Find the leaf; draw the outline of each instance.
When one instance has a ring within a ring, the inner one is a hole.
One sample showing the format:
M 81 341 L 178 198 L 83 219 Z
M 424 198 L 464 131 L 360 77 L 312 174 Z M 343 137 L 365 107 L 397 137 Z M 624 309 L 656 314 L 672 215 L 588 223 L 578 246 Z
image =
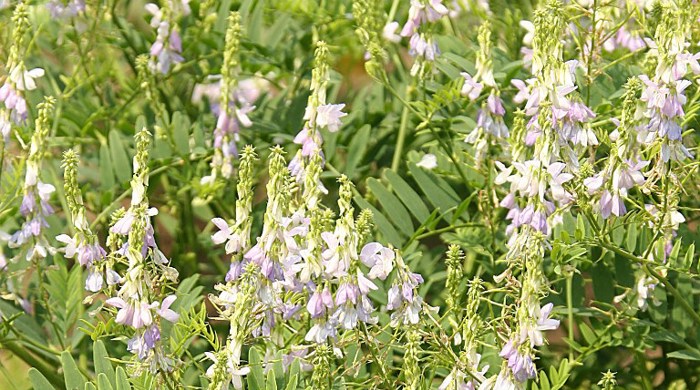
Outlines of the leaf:
M 179 111 L 178 111 L 173 114 L 171 123 L 173 126 L 173 134 L 174 142 L 178 152 L 181 156 L 185 156 L 190 153 L 189 144 L 189 130 L 190 124 L 186 117 L 182 115 Z
M 365 125 L 356 131 L 354 136 L 348 147 L 348 148 L 344 173 L 349 177 L 353 177 L 358 164 L 364 155 L 366 150 L 371 128 L 369 125 Z
M 420 197 L 398 174 L 391 170 L 385 170 L 384 175 L 388 182 L 392 186 L 393 190 L 403 203 L 419 222 L 422 223 L 429 218 L 430 213 Z
M 84 390 L 98 390 L 98 389 L 93 383 L 89 382 L 88 381 L 85 385 Z M 110 390 L 112 389 L 111 384 L 109 388 Z M 109 385 L 109 383 L 106 384 Z
M 109 151 L 106 144 L 101 144 L 99 154 L 99 164 L 100 180 L 100 187 L 103 191 L 109 189 L 114 186 L 115 182 L 114 175 L 114 169 L 113 169 Z
M 377 179 L 371 178 L 367 180 L 368 187 L 377 198 L 377 199 L 390 218 L 394 223 L 406 236 L 410 236 L 413 232 L 413 227 L 412 222 L 407 210 L 403 206 L 399 199 L 390 192 Z
M 630 223 L 627 231 L 627 235 L 626 242 L 625 246 L 628 251 L 634 253 L 634 252 L 636 248 L 638 233 L 638 227 L 636 223 Z
M 121 366 L 117 366 L 116 371 L 116 390 L 130 390 L 131 386 L 128 380 L 128 378 L 124 370 Z
M 33 367 L 29 369 L 28 374 L 30 381 L 32 385 L 35 390 L 54 390 L 54 388 L 48 380 L 37 369 Z
M 694 259 L 695 248 L 695 244 L 691 243 L 688 248 L 684 257 L 683 263 L 682 267 L 684 268 L 682 269 L 690 269 L 692 266 Z
M 265 388 L 267 390 L 277 390 L 277 384 L 275 379 L 275 375 L 273 371 L 274 370 L 269 370 L 267 374 L 267 376 Z
M 591 278 L 593 283 L 593 287 L 596 299 L 602 302 L 611 303 L 614 297 L 614 288 L 615 284 L 610 271 L 606 265 L 611 262 L 605 261 L 601 261 L 594 265 L 591 270 Z
M 596 334 L 593 331 L 585 322 L 581 322 L 578 324 L 582 335 L 588 345 L 592 345 L 596 342 L 597 338 Z
M 412 163 L 408 163 L 409 170 L 418 184 L 418 185 L 426 196 L 429 202 L 437 208 L 450 219 L 452 213 L 446 212 L 459 204 L 460 199 L 444 180 L 437 177 L 433 174 L 418 167 Z
M 541 390 L 550 390 L 550 382 L 544 370 L 542 370 L 541 372 L 540 370 L 539 381 L 539 385 Z
M 359 207 L 365 209 L 369 209 L 373 214 L 373 220 L 378 229 L 382 234 L 385 240 L 396 247 L 400 247 L 403 242 L 400 235 L 386 217 L 378 210 L 372 206 L 365 200 L 361 197 L 357 196 L 353 198 Z
M 95 368 L 95 372 L 99 375 L 100 374 L 105 374 L 107 378 L 112 385 L 116 385 L 115 371 L 111 363 L 105 346 L 102 340 L 97 340 L 93 347 L 93 355 Z
M 249 351 L 249 362 L 250 372 L 247 377 L 248 385 L 251 390 L 256 389 L 261 390 L 265 389 L 265 379 L 262 364 L 261 356 L 256 347 L 251 347 Z
M 693 327 L 693 320 L 688 316 L 680 302 L 674 297 L 673 305 L 671 309 L 670 316 L 671 323 L 673 324 L 673 330 L 681 337 L 685 337 Z M 685 298 L 692 307 L 695 307 L 692 282 L 689 276 L 684 273 L 679 273 L 677 278 L 674 284 L 681 296 Z
M 132 173 L 126 146 L 122 140 L 118 130 L 112 130 L 109 134 L 109 144 L 111 160 L 113 164 L 114 173 L 121 184 L 129 182 L 131 178 Z
M 287 385 L 285 388 L 285 390 L 296 390 L 297 388 L 298 378 L 298 374 L 295 374 L 291 376 Z
M 113 390 L 113 387 L 110 382 L 106 375 L 104 373 L 100 373 L 97 377 L 97 381 L 98 387 L 99 390 Z
M 64 378 L 67 390 L 80 390 L 84 388 L 86 380 L 80 372 L 73 358 L 69 352 L 65 351 L 61 355 L 61 361 L 64 373 Z
M 700 352 L 696 349 L 692 349 L 688 348 L 690 349 L 685 349 L 671 352 L 667 354 L 667 357 L 672 358 L 687 360 L 700 361 Z

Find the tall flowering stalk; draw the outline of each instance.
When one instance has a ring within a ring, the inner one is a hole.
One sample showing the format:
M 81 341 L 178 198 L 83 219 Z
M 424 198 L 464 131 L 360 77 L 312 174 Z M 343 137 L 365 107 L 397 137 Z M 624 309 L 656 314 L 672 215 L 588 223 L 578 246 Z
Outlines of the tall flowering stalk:
M 631 78 L 626 84 L 623 99 L 621 117 L 618 122 L 618 128 L 610 134 L 610 138 L 614 143 L 605 167 L 602 171 L 589 178 L 585 178 L 584 182 L 589 194 L 600 200 L 595 208 L 605 220 L 612 215 L 620 217 L 627 213 L 627 209 L 624 200 L 632 188 L 643 185 L 645 181 L 642 169 L 648 165 L 648 161 L 643 160 L 640 152 L 642 146 L 638 139 L 639 115 L 639 96 L 642 84 L 638 78 Z
M 165 320 L 174 323 L 178 321 L 179 315 L 170 308 L 177 296 L 170 294 L 171 285 L 177 282 L 178 272 L 169 266 L 169 261 L 157 247 L 150 218 L 158 212 L 155 208 L 149 208 L 146 193 L 149 175 L 148 159 L 151 134 L 144 128 L 135 134 L 136 154 L 133 159 L 133 177 L 131 183 L 131 206 L 110 228 L 111 233 L 127 238 L 115 256 L 128 265 L 119 281 L 120 286 L 113 297 L 106 300 L 106 304 L 117 309 L 115 322 L 124 326 L 131 336 L 126 347 L 134 356 L 133 364 L 137 373 L 145 369 L 153 373 L 171 371 L 176 363 L 168 355 L 164 344 L 161 340 L 161 321 Z M 163 377 L 162 381 L 168 381 L 168 377 Z
M 323 140 L 320 130 L 324 128 L 331 132 L 337 132 L 342 124 L 340 119 L 348 114 L 341 111 L 346 104 L 328 104 L 326 95 L 328 83 L 330 79 L 329 70 L 329 51 L 325 41 L 318 41 L 316 46 L 310 89 L 311 93 L 308 99 L 304 117 L 304 126 L 294 139 L 294 143 L 301 145 L 301 149 L 296 154 L 288 167 L 299 183 L 305 180 L 307 166 L 316 154 L 322 158 L 321 169 L 324 163 L 322 149 Z M 325 188 L 319 183 L 321 190 L 325 192 Z
M 489 145 L 505 141 L 509 135 L 509 131 L 503 120 L 505 112 L 499 89 L 494 79 L 491 50 L 491 27 L 488 21 L 482 24 L 479 29 L 478 40 L 480 49 L 476 59 L 476 73 L 474 77 L 465 72 L 461 73 L 465 80 L 461 93 L 472 101 L 478 99 L 484 88 L 490 91 L 487 98 L 482 104 L 477 116 L 477 127 L 466 137 L 465 141 L 474 145 L 476 152 L 475 159 L 477 167 L 482 163 L 487 153 Z
M 104 285 L 105 273 L 108 285 L 115 285 L 119 279 L 118 273 L 109 268 L 105 268 L 106 251 L 100 244 L 98 236 L 92 232 L 86 216 L 86 210 L 83 203 L 82 195 L 79 188 L 77 176 L 78 156 L 74 149 L 64 152 L 63 162 L 64 172 L 64 187 L 66 200 L 75 232 L 73 237 L 63 234 L 56 237 L 57 241 L 67 244 L 64 250 L 66 258 L 76 258 L 80 265 L 88 269 L 88 275 L 85 284 L 85 289 L 94 293 L 101 291 Z
M 27 49 L 25 43 L 25 36 L 30 27 L 27 10 L 27 6 L 24 1 L 19 1 L 15 7 L 12 19 L 13 24 L 12 41 L 8 58 L 5 67 L 7 74 L 1 81 L 0 92 L 0 101 L 2 105 L 0 109 L 0 133 L 2 137 L 2 144 L 4 149 L 13 125 L 22 125 L 27 120 L 28 108 L 25 95 L 26 91 L 30 91 L 36 88 L 35 79 L 44 75 L 44 69 L 38 68 L 28 70 L 24 61 L 24 54 Z
M 635 108 L 633 120 L 621 121 L 619 135 L 636 134 L 636 140 L 630 135 L 618 138 L 618 142 L 625 143 L 627 154 L 636 153 L 637 149 L 643 148 L 645 158 L 649 161 L 631 159 L 623 171 L 613 176 L 613 186 L 621 187 L 625 190 L 638 187 L 651 196 L 650 203 L 644 205 L 649 227 L 655 231 L 654 238 L 641 256 L 652 263 L 654 273 L 643 267 L 637 272 L 635 288 L 632 295 L 640 309 L 645 310 L 659 280 L 657 275 L 666 276 L 665 264 L 672 250 L 679 226 L 686 219 L 679 210 L 680 195 L 683 189 L 681 176 L 685 173 L 681 163 L 692 155 L 683 142 L 683 129 L 687 99 L 685 92 L 693 83 L 686 78 L 689 70 L 700 74 L 699 53 L 694 54 L 688 51 L 691 27 L 697 15 L 690 1 L 680 1 L 661 5 L 661 19 L 656 29 L 647 60 L 649 69 L 653 69 L 653 75 L 640 75 L 637 90 L 641 89 L 640 105 L 628 108 L 630 112 Z M 624 203 L 612 194 L 612 214 L 619 216 L 626 212 Z M 601 198 L 601 209 L 605 212 L 605 198 Z
M 240 16 L 239 12 L 232 12 L 228 19 L 229 23 L 226 35 L 223 62 L 221 70 L 221 79 L 218 85 L 218 103 L 212 107 L 217 117 L 216 126 L 214 130 L 214 156 L 211 163 L 212 171 L 210 176 L 203 178 L 204 182 L 212 181 L 220 176 L 228 180 L 233 175 L 233 160 L 239 156 L 237 146 L 241 126 L 248 127 L 253 125 L 247 115 L 255 108 L 252 104 L 258 94 L 251 95 L 238 86 L 238 81 L 241 31 Z
M 442 383 L 438 390 L 477 389 L 483 382 L 485 388 L 491 385 L 487 380 L 485 375 L 489 368 L 488 363 L 479 369 L 481 358 L 479 352 L 479 337 L 484 326 L 483 320 L 478 313 L 481 298 L 484 288 L 481 279 L 474 278 L 470 283 L 465 307 L 459 311 L 463 311 L 463 319 L 461 329 L 456 329 L 455 344 L 461 344 L 462 348 L 449 374 Z M 451 246 L 447 255 L 453 257 L 463 255 L 459 249 Z
M 563 186 L 574 177 L 569 171 L 575 171 L 579 165 L 575 146 L 583 147 L 596 138 L 584 123 L 594 115 L 578 98 L 567 96 L 576 89 L 573 72 L 574 63 L 562 63 L 562 45 L 559 39 L 564 30 L 565 19 L 558 1 L 549 1 L 535 13 L 532 70 L 535 77 L 526 82 L 518 81 L 513 82 L 520 90 L 515 102 L 527 100 L 524 113 L 530 117 L 526 135 L 519 128 L 514 133 L 525 138 L 517 141 L 533 146 L 532 152 L 512 147 L 513 161 L 509 168 L 497 162 L 502 172 L 495 179 L 496 184 L 510 183 L 510 192 L 500 203 L 510 210 L 507 217 L 512 222 L 506 231 L 509 235 L 507 259 L 510 273 L 512 268 L 521 270 L 521 278 L 517 287 L 519 298 L 513 315 L 514 322 L 500 355 L 505 360 L 500 373 L 488 381 L 495 388 L 520 388 L 528 379 L 536 377 L 535 348 L 545 343 L 541 331 L 558 328 L 559 321 L 550 319 L 552 304 L 542 306 L 540 301 L 548 293 L 548 282 L 541 269 L 552 225 L 562 214 L 554 212 L 569 204 L 574 197 Z M 529 155 L 533 156 L 528 160 L 524 160 Z
M 47 139 L 51 125 L 50 120 L 54 107 L 55 99 L 51 97 L 45 97 L 44 102 L 38 105 L 39 113 L 35 123 L 35 129 L 31 141 L 26 162 L 26 169 L 20 213 L 24 219 L 20 229 L 9 236 L 4 234 L 0 236 L 6 240 L 10 248 L 22 248 L 15 258 L 24 257 L 27 261 L 42 260 L 55 251 L 47 239 L 44 232 L 48 225 L 46 218 L 54 213 L 53 207 L 49 203 L 50 197 L 55 190 L 54 186 L 42 181 L 42 165 L 46 151 Z

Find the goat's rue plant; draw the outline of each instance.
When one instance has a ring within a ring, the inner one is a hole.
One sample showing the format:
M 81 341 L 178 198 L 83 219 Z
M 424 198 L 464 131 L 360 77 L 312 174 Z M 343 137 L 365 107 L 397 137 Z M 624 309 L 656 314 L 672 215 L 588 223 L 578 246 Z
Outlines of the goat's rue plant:
M 700 278 L 695 247 L 700 238 L 700 177 L 697 157 L 700 102 L 700 3 L 690 0 L 395 1 L 361 0 L 299 1 L 160 1 L 156 3 L 70 0 L 30 1 L 0 1 L 0 181 L 0 388 L 71 389 L 505 389 L 694 389 L 700 386 Z

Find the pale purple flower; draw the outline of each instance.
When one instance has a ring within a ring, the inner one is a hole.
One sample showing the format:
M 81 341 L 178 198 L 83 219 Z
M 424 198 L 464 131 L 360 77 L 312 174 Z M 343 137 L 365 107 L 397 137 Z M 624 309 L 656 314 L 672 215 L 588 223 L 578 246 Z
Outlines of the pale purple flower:
M 318 322 L 313 325 L 307 333 L 305 337 L 305 340 L 310 342 L 313 341 L 319 344 L 325 343 L 328 338 L 335 338 L 337 334 L 337 330 L 334 321 L 330 320 L 325 322 Z
M 371 268 L 370 272 L 368 274 L 369 278 L 372 279 L 378 278 L 384 281 L 393 268 L 393 261 L 395 257 L 394 251 L 376 242 L 372 242 L 365 245 L 361 251 L 360 256 L 362 263 Z
M 46 5 L 46 7 L 49 11 L 50 14 L 53 19 L 66 19 L 71 18 L 76 16 L 80 13 L 85 11 L 86 6 L 84 0 L 69 0 L 66 2 L 59 0 L 50 0 Z
M 316 318 L 324 315 L 327 308 L 331 308 L 334 306 L 333 299 L 330 292 L 327 288 L 321 289 L 316 289 L 311 295 L 307 304 L 307 311 L 311 314 L 312 318 Z
M 531 357 L 529 354 L 521 354 L 518 350 L 518 345 L 511 340 L 509 340 L 504 346 L 499 355 L 503 358 L 507 360 L 508 366 L 511 370 L 515 379 L 519 382 L 523 382 L 536 376 L 536 369 Z
M 483 85 L 475 80 L 470 74 L 465 72 L 460 73 L 464 78 L 465 80 L 463 85 L 461 91 L 462 96 L 466 96 L 472 101 L 477 99 L 483 89 Z
M 620 196 L 618 192 L 611 193 L 611 192 L 605 189 L 601 195 L 600 206 L 601 215 L 605 220 L 612 214 L 619 217 L 626 213 L 626 208 L 624 202 Z
M 535 323 L 525 325 L 521 328 L 520 341 L 523 343 L 529 340 L 531 348 L 538 346 L 544 345 L 544 340 L 543 331 L 554 330 L 559 327 L 560 321 L 555 319 L 550 318 L 553 307 L 553 303 L 549 303 L 536 310 L 538 311 Z
M 119 308 L 115 321 L 120 324 L 133 327 L 133 328 L 138 329 L 145 326 L 149 326 L 153 320 L 151 310 L 155 305 L 130 299 L 128 303 L 121 298 L 115 297 L 107 300 L 105 303 L 111 306 Z
M 101 272 L 97 271 L 98 270 L 91 269 L 89 272 L 85 282 L 85 290 L 95 293 L 100 291 L 102 289 L 104 280 Z
M 409 42 L 409 54 L 413 56 L 418 56 L 423 57 L 427 60 L 434 61 L 436 56 L 440 54 L 439 48 L 431 36 L 427 38 L 422 34 L 417 33 L 412 36 Z
M 431 170 L 437 167 L 437 159 L 435 155 L 433 154 L 428 153 L 424 155 L 418 163 L 416 163 L 416 166 L 429 170 Z
M 224 219 L 220 218 L 213 218 L 212 223 L 220 230 L 211 236 L 211 237 L 214 244 L 221 244 L 227 241 L 232 233 L 232 229 Z
M 156 310 L 156 313 L 163 318 L 173 323 L 178 322 L 179 316 L 177 313 L 170 309 L 170 307 L 177 298 L 175 295 L 171 295 L 162 300 L 160 308 Z

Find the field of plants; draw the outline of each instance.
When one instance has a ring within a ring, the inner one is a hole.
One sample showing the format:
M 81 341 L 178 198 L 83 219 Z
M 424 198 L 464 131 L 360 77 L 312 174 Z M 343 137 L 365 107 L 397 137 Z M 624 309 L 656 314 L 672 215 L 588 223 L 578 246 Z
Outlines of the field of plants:
M 700 180 L 700 2 L 691 0 L 325 0 L 0 0 L 0 389 L 75 390 L 180 389 L 241 390 L 409 389 L 413 390 L 700 389 Z

